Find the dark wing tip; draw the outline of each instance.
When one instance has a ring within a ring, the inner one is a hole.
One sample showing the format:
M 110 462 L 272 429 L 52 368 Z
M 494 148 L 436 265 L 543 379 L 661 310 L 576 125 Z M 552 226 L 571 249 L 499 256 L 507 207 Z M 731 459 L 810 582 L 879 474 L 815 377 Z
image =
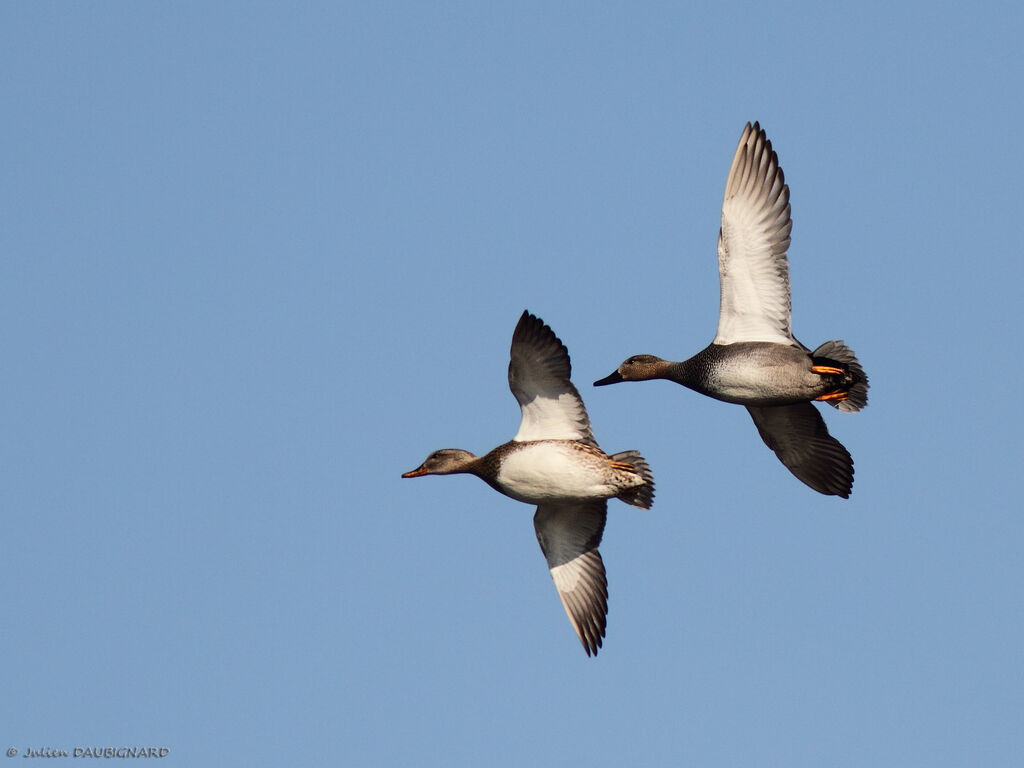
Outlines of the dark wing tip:
M 541 352 L 548 354 L 556 351 L 563 355 L 568 364 L 569 358 L 568 349 L 549 326 L 540 318 L 526 310 L 524 310 L 513 333 L 512 342 L 513 348 L 518 344 L 526 344 Z

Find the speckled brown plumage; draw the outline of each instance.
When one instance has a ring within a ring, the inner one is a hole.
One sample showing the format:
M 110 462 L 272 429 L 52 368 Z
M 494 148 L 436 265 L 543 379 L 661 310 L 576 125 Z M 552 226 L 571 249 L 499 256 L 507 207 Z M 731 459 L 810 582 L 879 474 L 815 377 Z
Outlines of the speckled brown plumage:
M 603 561 L 598 550 L 606 519 L 606 498 L 619 498 L 626 503 L 646 509 L 654 502 L 654 480 L 648 464 L 638 451 L 626 451 L 609 457 L 596 443 L 584 404 L 570 378 L 571 370 L 567 348 L 540 319 L 524 311 L 515 330 L 510 352 L 509 385 L 521 408 L 522 418 L 516 437 L 479 457 L 460 449 L 443 449 L 432 453 L 419 467 L 402 477 L 418 477 L 430 474 L 474 474 L 503 495 L 538 506 L 534 518 L 535 531 L 565 611 L 587 654 L 595 655 L 602 644 L 607 622 L 607 581 Z

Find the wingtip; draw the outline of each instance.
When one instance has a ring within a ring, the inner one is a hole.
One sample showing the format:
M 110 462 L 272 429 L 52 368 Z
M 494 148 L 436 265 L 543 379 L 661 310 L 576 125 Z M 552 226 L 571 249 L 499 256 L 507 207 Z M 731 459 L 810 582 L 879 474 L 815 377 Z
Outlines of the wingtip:
M 543 323 L 536 315 L 532 314 L 528 309 L 524 309 L 518 320 L 514 333 L 514 337 L 519 334 L 528 327 L 540 322 L 541 326 Z
M 513 342 L 530 338 L 540 339 L 546 337 L 550 337 L 559 345 L 564 348 L 565 346 L 547 323 L 538 316 L 528 310 L 524 310 L 518 321 L 513 334 Z

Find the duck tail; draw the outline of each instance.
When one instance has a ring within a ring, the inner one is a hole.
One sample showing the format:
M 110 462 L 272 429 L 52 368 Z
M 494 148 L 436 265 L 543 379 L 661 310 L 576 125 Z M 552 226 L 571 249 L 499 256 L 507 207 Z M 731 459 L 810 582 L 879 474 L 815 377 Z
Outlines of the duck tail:
M 814 364 L 837 364 L 847 372 L 846 378 L 848 382 L 847 399 L 843 400 L 831 400 L 827 402 L 844 412 L 858 412 L 867 405 L 869 384 L 868 378 L 853 351 L 841 340 L 832 340 L 824 343 L 811 353 Z
M 649 509 L 653 503 L 654 493 L 654 478 L 649 466 L 643 456 L 638 451 L 633 450 L 614 454 L 610 459 L 628 464 L 643 478 L 643 485 L 626 489 L 616 497 L 628 504 L 645 509 Z

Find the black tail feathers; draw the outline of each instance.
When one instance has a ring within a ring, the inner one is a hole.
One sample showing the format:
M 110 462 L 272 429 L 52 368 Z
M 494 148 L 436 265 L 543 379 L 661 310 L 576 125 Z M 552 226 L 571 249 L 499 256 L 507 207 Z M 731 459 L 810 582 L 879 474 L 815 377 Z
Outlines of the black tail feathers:
M 824 343 L 811 353 L 814 364 L 821 365 L 833 364 L 846 370 L 846 379 L 848 383 L 847 400 L 831 400 L 827 402 L 844 412 L 858 412 L 867 405 L 869 383 L 868 378 L 853 351 L 841 340 L 832 340 Z

